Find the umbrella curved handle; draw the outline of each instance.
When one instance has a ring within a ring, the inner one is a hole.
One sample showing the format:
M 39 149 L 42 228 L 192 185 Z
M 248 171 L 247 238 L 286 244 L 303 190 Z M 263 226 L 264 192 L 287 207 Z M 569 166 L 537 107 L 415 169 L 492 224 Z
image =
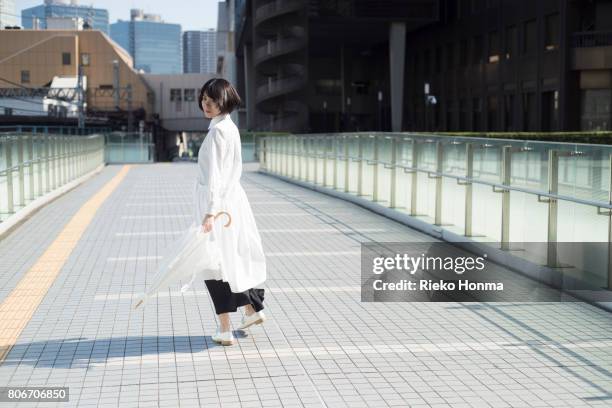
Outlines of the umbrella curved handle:
M 221 211 L 214 215 L 214 220 L 216 220 L 219 216 L 223 214 L 227 215 L 228 219 L 227 223 L 223 225 L 225 226 L 223 227 L 229 227 L 232 221 L 232 217 L 231 216 L 228 212 L 224 211 Z

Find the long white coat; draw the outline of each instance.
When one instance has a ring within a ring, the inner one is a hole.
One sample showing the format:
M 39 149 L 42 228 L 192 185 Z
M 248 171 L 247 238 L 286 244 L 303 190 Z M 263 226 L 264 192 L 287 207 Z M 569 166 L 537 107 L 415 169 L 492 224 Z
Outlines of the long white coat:
M 240 183 L 242 171 L 241 141 L 238 129 L 228 114 L 220 114 L 211 120 L 208 133 L 198 152 L 198 172 L 194 185 L 194 221 L 200 226 L 206 214 L 215 214 L 221 211 L 226 211 L 233 217 L 230 227 L 224 227 L 228 217 L 222 215 L 214 223 L 211 239 L 218 244 L 221 254 L 221 269 L 224 281 L 228 282 L 232 292 L 242 292 L 261 284 L 266 280 L 266 262 L 260 235 L 245 191 Z

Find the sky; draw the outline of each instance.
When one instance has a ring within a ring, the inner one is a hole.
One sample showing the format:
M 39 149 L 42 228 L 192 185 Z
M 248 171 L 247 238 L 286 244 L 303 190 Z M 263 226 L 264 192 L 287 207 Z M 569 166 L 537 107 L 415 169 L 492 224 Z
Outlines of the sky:
M 143 9 L 145 13 L 159 14 L 164 22 L 181 24 L 183 31 L 190 30 L 206 30 L 210 28 L 217 29 L 218 0 L 177 0 L 173 1 L 163 0 L 152 0 L 148 1 L 136 0 L 79 0 L 77 4 L 87 6 L 93 5 L 96 8 L 103 8 L 108 10 L 109 14 L 109 23 L 114 23 L 119 19 L 126 20 L 130 20 L 130 9 L 134 8 Z M 22 9 L 44 4 L 44 0 L 15 0 L 16 14 L 20 16 Z

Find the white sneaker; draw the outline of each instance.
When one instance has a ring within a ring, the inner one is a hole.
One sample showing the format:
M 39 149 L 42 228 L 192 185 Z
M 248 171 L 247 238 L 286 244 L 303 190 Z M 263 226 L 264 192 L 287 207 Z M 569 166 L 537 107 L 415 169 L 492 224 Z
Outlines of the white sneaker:
M 246 315 L 242 318 L 241 325 L 237 328 L 240 329 L 244 329 L 249 327 L 254 324 L 259 324 L 263 323 L 266 319 L 265 315 L 263 311 L 259 311 L 247 316 Z
M 235 338 L 231 330 L 226 332 L 220 332 L 218 329 L 215 334 L 211 336 L 212 340 L 225 346 L 233 345 Z

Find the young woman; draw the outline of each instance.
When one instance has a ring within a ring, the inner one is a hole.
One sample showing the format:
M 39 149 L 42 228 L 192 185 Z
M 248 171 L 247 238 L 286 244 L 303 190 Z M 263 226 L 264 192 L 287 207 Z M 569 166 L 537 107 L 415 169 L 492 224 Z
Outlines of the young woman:
M 236 89 L 225 79 L 215 78 L 206 82 L 200 90 L 198 103 L 206 118 L 211 119 L 208 133 L 198 152 L 198 173 L 194 191 L 195 197 L 195 218 L 201 222 L 203 231 L 212 234 L 211 239 L 218 243 L 221 255 L 220 261 L 223 280 L 205 280 L 221 325 L 212 339 L 223 345 L 231 345 L 236 340 L 230 328 L 229 312 L 236 312 L 238 306 L 245 306 L 245 315 L 238 329 L 243 329 L 255 324 L 261 324 L 266 318 L 263 312 L 264 289 L 254 288 L 266 280 L 266 263 L 259 232 L 246 194 L 240 183 L 242 168 L 241 143 L 239 132 L 229 114 L 242 103 Z M 230 216 L 231 222 L 227 227 L 215 224 L 214 218 L 220 211 L 227 212 Z

